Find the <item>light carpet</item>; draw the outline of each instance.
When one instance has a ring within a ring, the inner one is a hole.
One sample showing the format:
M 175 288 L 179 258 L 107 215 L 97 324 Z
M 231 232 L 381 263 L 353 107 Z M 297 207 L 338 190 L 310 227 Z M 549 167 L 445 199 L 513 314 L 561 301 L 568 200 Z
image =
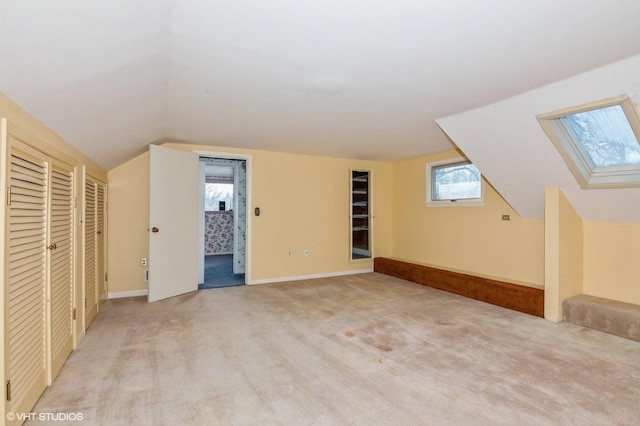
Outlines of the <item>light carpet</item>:
M 637 425 L 640 418 L 640 343 L 567 323 L 559 324 L 376 273 L 256 286 L 247 286 L 201 291 L 150 304 L 143 298 L 109 300 L 53 384 L 43 395 L 33 412 L 80 412 L 86 425 L 354 425 L 567 425 Z

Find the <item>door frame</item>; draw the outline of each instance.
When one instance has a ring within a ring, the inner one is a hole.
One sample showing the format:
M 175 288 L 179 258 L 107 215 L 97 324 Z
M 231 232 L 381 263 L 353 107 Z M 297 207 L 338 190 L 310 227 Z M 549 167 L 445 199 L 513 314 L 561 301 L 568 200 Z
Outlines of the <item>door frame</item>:
M 246 167 L 246 209 L 245 250 L 245 284 L 252 284 L 252 240 L 251 236 L 252 224 L 252 215 L 250 211 L 252 204 L 252 155 L 248 154 L 242 154 L 226 152 L 197 150 L 191 151 L 200 157 L 203 157 L 245 161 Z M 237 183 L 235 175 L 234 177 L 234 184 Z M 235 236 L 234 238 L 234 246 L 236 246 Z M 234 217 L 234 224 L 236 220 Z

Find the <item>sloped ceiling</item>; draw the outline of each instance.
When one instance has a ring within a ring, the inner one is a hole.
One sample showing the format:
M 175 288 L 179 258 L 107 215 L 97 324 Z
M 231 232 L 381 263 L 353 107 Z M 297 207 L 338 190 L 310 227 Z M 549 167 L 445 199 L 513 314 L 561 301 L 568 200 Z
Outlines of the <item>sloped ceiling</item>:
M 536 219 L 544 217 L 544 195 L 546 187 L 560 187 L 579 214 L 584 220 L 615 222 L 640 222 L 640 188 L 612 189 L 582 189 L 556 149 L 542 129 L 535 116 L 624 94 L 629 95 L 637 110 L 640 103 L 640 54 L 632 57 L 480 108 L 437 120 L 442 129 L 450 136 L 473 161 L 492 184 L 522 217 Z
M 350 0 L 301 1 L 297 0 L 91 0 L 0 0 L 0 90 L 108 170 L 145 149 L 148 144 L 166 137 L 197 143 L 366 159 L 395 160 L 451 149 L 451 142 L 433 120 L 474 109 L 635 54 L 640 51 L 640 3 L 636 0 L 589 1 L 579 0 L 485 1 L 467 0 Z

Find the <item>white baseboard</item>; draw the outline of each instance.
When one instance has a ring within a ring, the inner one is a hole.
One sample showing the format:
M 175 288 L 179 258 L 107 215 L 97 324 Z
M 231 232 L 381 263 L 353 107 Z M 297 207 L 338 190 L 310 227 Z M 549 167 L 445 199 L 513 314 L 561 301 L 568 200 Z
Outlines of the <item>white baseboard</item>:
M 293 281 L 322 278 L 369 273 L 373 272 L 373 268 L 367 268 L 358 270 L 323 273 L 304 275 L 273 278 L 256 280 L 251 280 L 247 285 L 264 284 Z M 148 289 L 143 290 L 138 290 L 118 292 L 108 293 L 108 298 L 112 299 L 143 296 L 148 296 Z
M 143 289 L 145 290 L 138 290 L 128 291 L 118 292 L 108 293 L 108 299 L 126 298 L 130 297 L 147 296 L 148 294 L 148 289 Z
M 365 269 L 348 271 L 343 271 L 324 273 L 313 274 L 297 276 L 282 277 L 265 279 L 256 280 L 252 280 L 246 284 L 252 285 L 257 284 L 265 284 L 281 282 L 304 280 L 310 279 L 325 278 L 339 276 L 360 274 L 373 272 L 373 268 L 369 268 Z

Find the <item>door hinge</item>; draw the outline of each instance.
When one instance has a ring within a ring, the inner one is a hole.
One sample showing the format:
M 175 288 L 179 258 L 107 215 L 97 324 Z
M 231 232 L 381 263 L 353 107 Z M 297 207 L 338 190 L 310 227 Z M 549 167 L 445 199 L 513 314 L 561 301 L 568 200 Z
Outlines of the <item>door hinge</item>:
M 7 401 L 11 401 L 12 398 L 11 393 L 11 380 L 7 380 L 6 385 L 6 399 Z
M 86 297 L 85 299 L 85 308 L 86 310 L 88 304 L 88 300 Z
M 73 308 L 72 313 L 72 319 L 75 320 L 77 319 L 77 313 L 76 308 Z
M 104 280 L 105 282 L 108 281 L 108 273 L 105 273 Z
M 6 205 L 9 206 L 11 205 L 11 187 L 7 187 L 6 200 Z

